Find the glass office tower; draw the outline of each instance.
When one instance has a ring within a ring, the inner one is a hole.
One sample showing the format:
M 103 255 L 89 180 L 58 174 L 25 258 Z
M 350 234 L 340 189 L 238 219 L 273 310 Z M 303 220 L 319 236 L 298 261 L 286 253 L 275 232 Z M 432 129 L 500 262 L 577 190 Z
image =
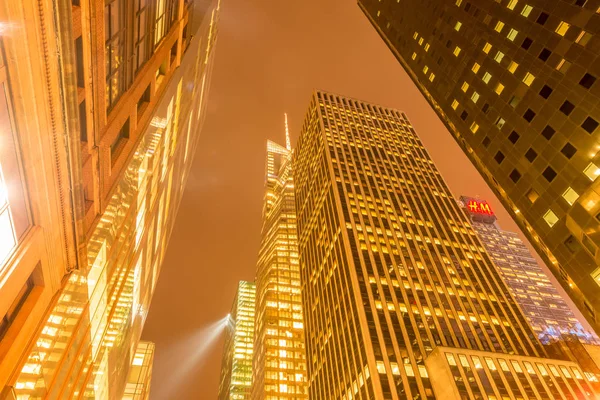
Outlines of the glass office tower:
M 313 95 L 294 156 L 299 253 L 310 399 L 371 399 L 436 398 L 440 399 L 515 398 L 595 398 L 598 388 L 575 363 L 544 358 L 545 352 L 502 280 L 467 218 L 455 201 L 406 116 L 398 111 L 329 93 L 318 91 Z
M 587 331 L 578 320 L 547 275 L 529 251 L 527 247 L 516 233 L 502 230 L 498 225 L 496 216 L 487 201 L 465 196 L 461 196 L 458 203 L 467 215 L 471 224 L 501 275 L 506 285 L 524 313 L 527 320 L 541 341 L 545 343 L 551 340 L 558 340 L 565 335 L 569 336 L 574 335 L 582 342 L 592 344 L 598 343 L 597 336 Z
M 438 2 L 415 0 L 357 0 L 361 8 L 466 154 L 499 198 L 585 317 L 597 331 L 600 325 L 600 251 L 600 179 L 600 111 L 597 106 L 600 101 L 600 71 L 597 58 L 600 41 L 600 2 L 596 0 L 458 0 Z
M 227 325 L 225 329 L 225 343 L 221 368 L 221 373 L 218 400 L 249 400 L 251 392 L 253 349 L 255 318 L 255 284 L 252 282 L 240 281 L 231 312 L 228 316 Z
M 286 134 L 286 148 L 271 141 L 267 141 L 267 152 L 265 194 L 263 210 L 263 222 L 256 280 L 256 311 L 252 399 L 308 399 L 305 355 L 303 317 L 301 302 L 297 242 L 292 155 L 289 136 Z
M 152 374 L 152 369 L 154 358 L 155 345 L 150 342 L 140 341 L 137 346 L 130 368 L 124 394 L 121 400 L 148 400 L 150 395 L 151 380 Z
M 217 1 L 160 0 L 149 2 L 110 0 L 98 2 L 65 0 L 43 1 L 24 0 L 0 2 L 0 113 L 1 123 L 0 177 L 0 397 L 24 399 L 118 399 L 124 396 L 130 373 L 135 365 L 140 337 L 199 136 L 204 116 L 216 35 L 219 6 Z

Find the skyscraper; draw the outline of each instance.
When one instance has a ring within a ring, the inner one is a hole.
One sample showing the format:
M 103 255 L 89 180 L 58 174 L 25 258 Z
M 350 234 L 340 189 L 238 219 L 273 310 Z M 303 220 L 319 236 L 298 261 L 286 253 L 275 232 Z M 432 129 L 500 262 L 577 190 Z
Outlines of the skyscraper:
M 297 242 L 292 155 L 286 117 L 286 148 L 271 141 L 267 142 L 267 154 L 265 192 L 261 241 L 256 278 L 256 310 L 252 394 L 252 400 L 267 399 L 308 399 L 307 389 L 303 318 L 301 303 Z
M 486 0 L 474 1 L 460 0 L 432 3 L 416 0 L 357 0 L 361 8 L 461 147 L 505 206 L 588 321 L 598 331 L 600 307 L 600 202 L 597 194 L 600 172 L 600 112 L 596 106 L 600 100 L 600 71 L 597 60 L 600 22 L 600 2 L 596 0 Z
M 524 313 L 527 320 L 537 335 L 544 343 L 550 339 L 559 339 L 564 335 L 574 335 L 584 342 L 595 342 L 599 339 L 593 334 L 585 330 L 545 272 L 530 253 L 526 246 L 516 233 L 502 230 L 499 226 L 494 212 L 486 201 L 461 195 L 459 203 L 468 217 L 472 226 L 501 275 L 506 285 Z
M 310 398 L 321 399 L 374 399 L 426 398 L 433 399 L 520 398 L 526 395 L 532 398 L 595 398 L 595 389 L 575 363 L 544 358 L 545 352 L 511 296 L 469 222 L 457 204 L 405 115 L 398 111 L 319 91 L 313 95 L 294 155 L 298 236 Z
M 0 3 L 0 92 L 1 137 L 0 164 L 0 397 L 38 399 L 122 399 L 136 358 L 140 336 L 191 163 L 204 116 L 218 17 L 218 1 L 158 0 L 150 3 L 113 0 L 98 2 L 60 0 L 45 2 L 26 0 Z
M 240 281 L 231 312 L 228 317 L 228 323 L 225 330 L 226 336 L 221 371 L 218 400 L 249 400 L 251 392 L 253 349 L 255 318 L 255 284 L 251 282 Z

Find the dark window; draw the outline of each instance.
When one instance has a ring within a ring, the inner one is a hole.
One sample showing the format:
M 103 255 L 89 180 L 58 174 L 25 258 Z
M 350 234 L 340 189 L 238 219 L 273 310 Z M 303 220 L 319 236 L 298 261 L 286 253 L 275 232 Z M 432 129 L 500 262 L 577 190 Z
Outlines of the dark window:
M 579 83 L 579 84 L 588 89 L 593 85 L 596 80 L 596 78 L 590 74 L 588 73 L 586 73 L 582 78 Z
M 568 159 L 572 158 L 575 153 L 576 153 L 577 149 L 572 145 L 568 142 L 563 146 L 562 150 L 561 148 L 561 153 L 567 157 Z
M 483 113 L 487 113 L 487 112 L 489 108 L 489 104 L 487 103 L 485 103 L 482 108 Z
M 515 169 L 513 169 L 509 176 L 512 181 L 516 183 L 518 182 L 521 177 L 521 175 L 519 171 Z
M 574 110 L 575 106 L 567 100 L 564 100 L 566 101 L 562 104 L 560 108 L 559 108 L 562 113 L 568 116 Z
M 499 164 L 501 164 L 505 157 L 503 153 L 499 151 L 498 151 L 494 157 L 495 161 Z
M 520 98 L 516 96 L 512 96 L 509 102 L 509 104 L 512 108 L 516 108 L 516 107 L 519 103 L 521 99 Z
M 105 41 L 106 75 L 106 104 L 107 110 L 110 110 L 123 93 L 126 85 L 125 66 L 125 51 L 126 29 L 125 19 L 126 15 L 126 7 L 125 0 L 113 0 L 105 6 L 105 29 L 104 33 Z
M 8 330 L 16 318 L 19 312 L 22 308 L 33 289 L 35 285 L 34 283 L 33 274 L 32 274 L 25 283 L 25 284 L 17 294 L 16 298 L 15 298 L 4 316 L 0 321 L 0 340 L 2 340 L 6 334 Z
M 590 117 L 587 117 L 585 121 L 582 123 L 581 127 L 589 133 L 593 133 L 598 126 L 599 124 L 597 121 Z
M 450 48 L 452 44 L 452 40 L 448 40 L 446 44 L 446 47 L 449 48 Z
M 553 91 L 553 89 L 547 85 L 544 85 L 542 89 L 541 89 L 539 93 L 543 98 L 548 99 L 551 94 Z
M 466 3 L 464 8 L 467 13 L 470 9 L 471 5 L 471 4 L 467 2 L 468 3 Z
M 549 16 L 547 13 L 543 12 L 541 12 L 536 21 L 538 24 L 543 25 L 547 22 Z
M 521 45 L 522 48 L 526 50 L 528 50 L 529 49 L 533 42 L 529 37 L 526 37 L 523 41 Z
M 123 147 L 129 138 L 129 120 L 128 118 L 122 127 L 113 141 L 110 147 L 111 151 L 111 162 L 114 163 L 120 154 Z
M 467 116 L 468 118 L 468 113 L 467 111 L 463 111 L 460 116 L 460 117 L 462 120 L 466 120 Z
M 147 1 L 143 0 L 134 0 L 134 14 L 135 20 L 134 19 L 133 43 L 134 49 L 133 64 L 134 62 L 133 68 L 135 74 L 141 67 L 146 62 L 151 51 L 151 38 L 148 27 L 150 26 L 150 15 L 149 8 L 147 5 Z
M 549 165 L 543 172 L 542 174 L 544 177 L 548 182 L 552 182 L 554 180 L 557 175 L 557 174 Z
M 143 93 L 138 101 L 137 106 L 137 115 L 138 121 L 139 121 L 147 107 L 150 101 L 151 97 L 151 85 L 149 84 Z
M 491 142 L 490 138 L 487 136 L 483 139 L 482 143 L 485 148 L 489 147 L 489 146 Z
M 83 52 L 82 35 L 75 40 L 76 63 L 77 75 L 77 86 L 80 88 L 84 88 L 84 69 Z
M 541 132 L 544 137 L 548 140 L 550 140 L 555 133 L 555 130 L 549 125 L 547 125 Z
M 79 108 L 79 112 L 80 134 L 80 140 L 83 142 L 87 142 L 87 122 L 86 105 L 86 101 L 84 100 L 80 103 Z
M 533 148 L 529 148 L 525 155 L 526 159 L 530 162 L 532 162 L 536 159 L 537 155 L 537 153 Z
M 520 136 L 517 132 L 513 130 L 509 136 L 508 137 L 509 141 L 514 144 L 517 142 L 520 137 Z
M 543 61 L 547 61 L 547 60 L 551 54 L 551 51 L 546 48 L 544 48 L 537 57 Z
M 523 118 L 529 122 L 531 122 L 535 116 L 536 114 L 533 110 L 529 109 L 527 109 L 523 116 Z
M 577 6 L 583 7 L 587 2 L 587 0 L 575 0 L 575 3 L 573 3 Z
M 570 234 L 564 242 L 565 245 L 569 251 L 573 254 L 574 254 L 581 249 L 580 243 L 571 235 Z

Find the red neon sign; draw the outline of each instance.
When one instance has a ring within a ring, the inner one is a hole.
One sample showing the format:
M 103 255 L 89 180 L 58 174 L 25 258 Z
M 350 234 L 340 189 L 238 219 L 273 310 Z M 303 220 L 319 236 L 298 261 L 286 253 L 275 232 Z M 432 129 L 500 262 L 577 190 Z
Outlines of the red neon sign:
M 489 215 L 494 215 L 494 214 L 490 207 L 488 203 L 471 199 L 471 200 L 468 201 L 467 206 L 468 210 L 473 213 Z

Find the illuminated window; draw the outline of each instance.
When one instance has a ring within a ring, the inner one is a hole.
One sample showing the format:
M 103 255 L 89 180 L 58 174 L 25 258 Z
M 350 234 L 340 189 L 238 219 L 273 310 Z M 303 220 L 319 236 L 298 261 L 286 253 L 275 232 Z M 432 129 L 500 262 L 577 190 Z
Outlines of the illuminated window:
M 456 5 L 459 6 L 461 5 L 462 1 L 463 0 L 456 0 Z
M 559 61 L 556 67 L 557 70 L 564 74 L 566 73 L 571 64 L 570 62 L 564 59 L 561 59 L 561 61 Z
M 527 18 L 530 14 L 533 8 L 532 6 L 526 4 L 521 12 L 521 16 L 522 15 Z
M 494 29 L 498 32 L 500 33 L 502 30 L 505 24 L 501 21 L 498 21 Z
M 596 268 L 591 274 L 592 277 L 596 283 L 600 286 L 600 267 L 598 268 Z
M 529 200 L 533 203 L 539 198 L 539 194 L 533 189 L 530 189 L 526 195 Z
M 487 54 L 489 54 L 490 49 L 491 51 L 492 46 L 489 42 L 485 44 L 483 48 L 483 52 Z
M 412 58 L 414 60 L 415 60 L 417 56 L 418 55 L 414 52 L 413 51 Z
M 431 73 L 429 77 L 429 79 L 432 83 L 435 78 L 435 74 L 433 73 Z
M 495 61 L 499 63 L 500 63 L 504 56 L 504 53 L 500 51 L 498 51 L 494 58 Z
M 463 24 L 459 21 L 457 21 L 457 23 L 455 25 L 454 29 L 457 31 L 459 31 L 462 25 Z
M 514 41 L 517 35 L 518 35 L 518 31 L 512 28 L 511 28 L 508 34 L 507 33 L 507 38 L 512 41 Z
M 571 205 L 573 205 L 580 195 L 576 192 L 570 187 L 568 187 L 566 191 L 562 194 L 562 197 Z
M 423 69 L 423 73 L 427 73 L 428 71 L 428 66 L 425 66 Z
M 454 50 L 453 54 L 456 56 L 458 56 L 460 54 L 461 50 L 461 48 L 457 46 L 456 47 Z
M 511 10 L 514 10 L 515 7 L 518 2 L 518 0 L 510 0 L 508 4 L 507 3 L 507 8 Z
M 424 48 L 424 49 L 427 53 L 428 51 L 430 47 L 431 46 L 427 43 Z
M 490 73 L 486 72 L 483 76 L 482 79 L 486 84 L 489 83 L 489 82 L 491 78 L 492 77 Z
M 592 162 L 590 162 L 583 172 L 590 180 L 594 181 L 600 174 L 600 168 L 597 166 Z
M 421 37 L 418 42 L 420 46 L 421 44 L 422 46 L 422 44 L 424 40 L 424 39 L 425 38 Z
M 470 130 L 474 133 L 478 132 L 479 126 L 477 123 L 473 122 L 470 127 Z
M 561 21 L 555 31 L 558 34 L 562 36 L 564 36 L 568 30 L 570 26 L 571 25 L 563 21 Z
M 523 84 L 524 82 L 527 86 L 531 86 L 531 85 L 535 79 L 535 76 L 528 72 L 523 79 Z
M 465 92 L 468 90 L 469 86 L 470 85 L 466 82 L 464 82 L 461 87 L 461 89 L 464 93 Z
M 471 97 L 471 99 L 474 103 L 478 103 L 477 102 L 480 96 L 477 92 L 474 92 Z
M 459 105 L 459 103 L 456 99 L 454 100 L 453 101 L 451 106 L 455 111 Z
M 413 36 L 414 37 L 412 38 L 416 40 L 418 37 L 418 32 L 415 32 Z
M 544 215 L 543 217 L 547 224 L 551 227 L 553 227 L 559 219 L 558 218 L 555 213 L 551 210 L 548 210 Z
M 518 67 L 518 64 L 516 62 L 512 61 L 511 62 L 508 68 L 508 71 L 514 74 L 514 73 Z
M 581 45 L 581 46 L 585 46 L 588 43 L 592 36 L 591 34 L 585 31 L 581 31 L 575 42 Z
M 498 83 L 496 87 L 495 92 L 499 95 L 501 94 L 504 89 L 504 85 L 500 83 Z
M 474 63 L 473 68 L 472 66 L 472 70 L 475 74 L 476 73 L 479 71 L 480 67 L 481 66 L 477 63 Z

